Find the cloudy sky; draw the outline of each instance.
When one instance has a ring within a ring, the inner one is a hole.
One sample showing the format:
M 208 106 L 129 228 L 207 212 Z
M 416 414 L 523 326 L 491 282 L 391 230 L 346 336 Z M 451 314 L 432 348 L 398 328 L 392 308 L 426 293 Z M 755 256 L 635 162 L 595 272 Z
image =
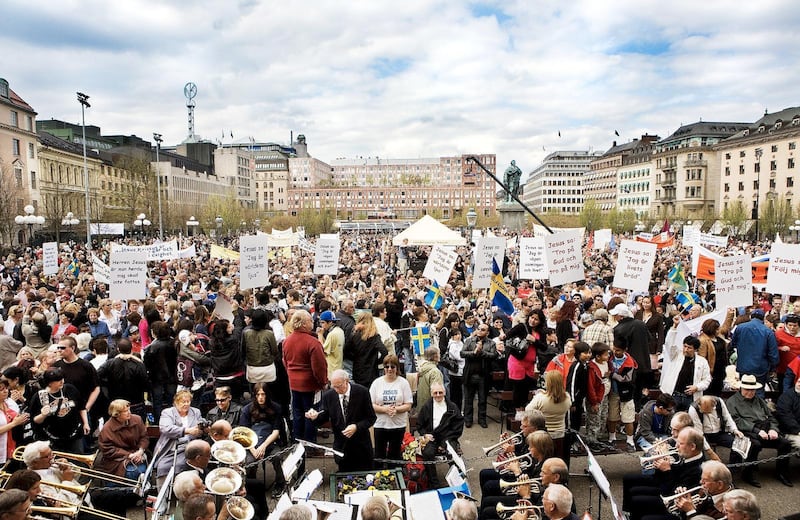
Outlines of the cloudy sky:
M 528 0 L 485 1 L 431 0 L 327 0 L 284 2 L 269 0 L 4 0 L 0 15 L 0 45 L 4 51 L 0 74 L 38 113 L 38 118 L 81 122 L 76 90 L 91 95 L 86 120 L 109 134 L 134 134 L 150 140 L 154 131 L 164 135 L 164 145 L 180 143 L 188 133 L 183 87 L 189 80 L 197 84 L 196 133 L 206 139 L 245 139 L 289 143 L 290 132 L 305 134 L 312 155 L 326 161 L 342 157 L 416 158 L 465 153 L 496 153 L 501 168 L 514 158 L 527 174 L 547 153 L 561 149 L 607 150 L 614 139 L 622 142 L 649 132 L 665 137 L 682 124 L 702 120 L 751 122 L 769 111 L 800 105 L 800 36 L 800 13 L 795 0 L 728 1 Z

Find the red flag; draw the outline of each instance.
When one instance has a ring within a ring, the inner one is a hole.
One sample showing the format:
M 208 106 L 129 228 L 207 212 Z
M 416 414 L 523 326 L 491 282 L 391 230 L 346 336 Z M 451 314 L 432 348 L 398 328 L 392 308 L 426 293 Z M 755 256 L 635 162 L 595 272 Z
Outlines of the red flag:
M 591 251 L 592 249 L 593 251 L 594 243 L 594 232 L 592 231 L 591 230 L 587 246 L 587 250 Z
M 666 218 L 662 227 L 661 232 L 670 232 L 670 226 L 668 218 L 667 219 Z

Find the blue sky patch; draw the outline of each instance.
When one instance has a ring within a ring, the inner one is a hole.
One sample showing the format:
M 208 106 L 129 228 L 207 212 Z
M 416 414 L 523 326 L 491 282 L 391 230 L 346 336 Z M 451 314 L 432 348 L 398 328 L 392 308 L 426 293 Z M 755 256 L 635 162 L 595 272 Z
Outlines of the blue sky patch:
M 375 72 L 378 77 L 383 78 L 390 77 L 401 73 L 408 69 L 411 63 L 410 58 L 379 58 L 370 63 L 370 68 Z
M 613 49 L 611 53 L 618 54 L 639 54 L 653 56 L 665 54 L 670 51 L 671 42 L 664 40 L 657 40 L 653 41 L 643 40 L 636 40 L 627 42 L 620 46 Z
M 486 17 L 495 17 L 500 25 L 512 19 L 512 18 L 496 6 L 480 3 L 478 3 L 471 6 L 472 15 L 477 18 Z

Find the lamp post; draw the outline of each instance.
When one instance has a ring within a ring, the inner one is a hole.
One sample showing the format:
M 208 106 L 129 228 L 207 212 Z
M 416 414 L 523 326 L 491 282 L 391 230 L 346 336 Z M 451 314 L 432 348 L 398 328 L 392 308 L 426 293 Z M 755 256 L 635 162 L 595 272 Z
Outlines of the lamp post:
M 147 219 L 145 213 L 140 213 L 134 223 L 135 226 L 139 226 L 140 230 L 140 239 L 144 238 L 144 226 L 150 226 L 151 222 Z
M 27 225 L 28 229 L 28 238 L 29 246 L 33 247 L 33 225 L 43 225 L 45 222 L 45 218 L 39 214 L 39 216 L 35 215 L 35 209 L 33 205 L 27 205 L 23 208 L 25 215 L 17 215 L 15 218 L 15 223 L 19 225 Z
M 245 233 L 247 228 L 247 224 L 245 220 L 241 220 L 240 224 L 241 234 L 243 234 Z
M 158 200 L 159 233 L 159 240 L 163 241 L 163 231 L 162 208 L 161 180 L 160 173 L 159 157 L 160 149 L 160 144 L 163 142 L 162 135 L 158 133 L 153 133 L 153 137 L 156 143 L 156 172 L 157 178 Z
M 793 225 L 789 226 L 790 231 L 795 231 L 796 238 L 795 239 L 795 243 L 800 242 L 800 220 L 795 220 Z
M 78 224 L 79 220 L 75 218 L 73 212 L 68 212 L 62 220 L 61 225 L 67 227 L 68 234 L 71 234 L 71 227 Z
M 469 243 L 472 239 L 472 232 L 476 225 L 477 221 L 477 214 L 474 208 L 470 208 L 466 214 L 466 218 L 469 235 Z
M 760 160 L 763 154 L 763 150 L 760 148 L 755 148 L 756 166 L 757 179 L 756 188 L 756 203 L 753 209 L 752 217 L 755 221 L 756 241 L 760 240 L 759 239 L 759 218 L 760 186 L 760 172 L 761 174 Z
M 87 152 L 85 118 L 85 109 L 91 106 L 88 102 L 89 96 L 81 92 L 77 92 L 77 99 L 81 105 L 82 121 L 83 156 L 83 163 L 85 190 L 86 231 L 87 235 L 86 248 L 91 250 L 91 232 L 90 209 L 90 192 L 89 177 L 87 159 Z
M 196 227 L 200 224 L 199 223 L 195 218 L 194 216 L 190 216 L 190 220 L 186 221 L 187 231 L 187 235 L 191 237 L 192 236 L 194 236 Z
M 261 228 L 261 219 L 257 218 L 254 221 L 254 227 L 256 232 L 258 232 Z
M 218 215 L 214 220 L 216 224 L 216 232 L 217 238 L 216 236 L 218 243 L 220 240 L 220 238 L 222 225 L 224 221 L 222 217 Z

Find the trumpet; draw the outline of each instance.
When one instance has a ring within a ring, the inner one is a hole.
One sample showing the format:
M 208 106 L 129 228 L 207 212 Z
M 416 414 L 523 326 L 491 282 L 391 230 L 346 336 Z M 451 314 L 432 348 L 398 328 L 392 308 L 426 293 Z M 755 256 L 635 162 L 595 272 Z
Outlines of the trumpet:
M 640 463 L 643 470 L 650 470 L 655 469 L 655 465 L 656 461 L 662 459 L 667 458 L 671 459 L 671 464 L 675 464 L 679 462 L 681 458 L 676 449 L 672 449 L 667 452 L 645 457 L 640 457 Z
M 678 515 L 680 512 L 676 503 L 676 499 L 682 496 L 689 494 L 694 508 L 696 509 L 701 503 L 705 501 L 708 496 L 707 491 L 701 486 L 698 486 L 667 497 L 661 497 L 664 505 L 671 514 Z
M 491 453 L 497 449 L 502 447 L 507 444 L 518 445 L 523 442 L 523 432 L 522 431 L 510 436 L 502 437 L 499 442 L 491 446 L 482 448 L 484 452 L 485 456 L 487 456 Z
M 542 506 L 537 506 L 526 500 L 522 500 L 518 502 L 519 506 L 507 506 L 501 502 L 496 504 L 496 511 L 500 517 L 505 520 L 510 518 L 516 511 L 524 511 L 532 513 L 534 520 L 541 520 L 542 516 Z
M 502 474 L 508 474 L 511 470 L 506 467 L 509 463 L 514 462 L 518 462 L 520 470 L 525 470 L 531 467 L 533 463 L 532 458 L 530 454 L 525 454 L 518 456 L 509 458 L 499 462 L 491 462 L 494 469 L 498 471 Z
M 133 487 L 137 493 L 141 486 L 141 479 L 137 480 L 127 478 L 77 465 L 72 463 L 59 463 L 54 464 L 57 468 L 62 470 L 65 465 L 78 475 L 94 478 L 116 483 L 126 487 Z M 53 455 L 85 464 L 89 466 L 93 465 L 98 452 L 92 455 L 83 455 L 64 452 L 52 451 Z M 12 457 L 14 460 L 24 462 L 23 453 L 25 446 L 20 446 L 14 450 Z
M 520 486 L 529 485 L 531 494 L 541 494 L 542 484 L 542 479 L 540 478 L 532 478 L 528 479 L 524 478 L 514 481 L 508 481 L 500 480 L 499 485 L 500 489 L 506 494 L 518 494 Z
M 668 443 L 674 438 L 670 437 L 666 437 L 652 444 L 645 452 L 644 456 L 650 456 L 667 451 L 671 445 L 666 443 Z

